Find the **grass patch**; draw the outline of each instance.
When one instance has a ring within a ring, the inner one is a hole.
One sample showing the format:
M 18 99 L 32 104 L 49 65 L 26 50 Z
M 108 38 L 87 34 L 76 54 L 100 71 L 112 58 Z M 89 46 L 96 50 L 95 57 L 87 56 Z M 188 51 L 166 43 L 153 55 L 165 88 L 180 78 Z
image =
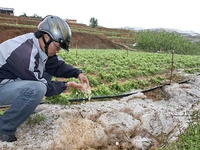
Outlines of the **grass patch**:
M 196 111 L 194 111 L 192 115 L 190 117 L 188 127 L 185 131 L 180 131 L 180 134 L 178 136 L 178 140 L 168 145 L 166 145 L 161 148 L 158 149 L 161 150 L 200 150 L 200 110 Z

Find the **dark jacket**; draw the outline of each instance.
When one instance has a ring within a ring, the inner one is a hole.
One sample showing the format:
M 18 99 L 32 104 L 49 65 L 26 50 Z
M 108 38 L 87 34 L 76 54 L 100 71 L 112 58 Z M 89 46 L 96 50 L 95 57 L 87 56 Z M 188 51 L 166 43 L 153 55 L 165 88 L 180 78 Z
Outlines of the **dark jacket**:
M 58 77 L 68 78 L 73 77 L 77 78 L 82 71 L 67 64 L 60 58 L 56 55 L 48 58 L 46 54 L 42 51 L 39 45 L 38 39 L 34 35 L 33 33 L 28 33 L 8 40 L 0 44 L 0 85 L 9 82 L 13 82 L 17 80 L 27 80 L 40 81 L 44 83 L 47 87 L 47 91 L 46 96 L 50 96 L 54 95 L 59 94 L 64 91 L 66 87 L 64 82 L 55 81 L 47 82 L 43 77 L 44 71 L 48 73 L 53 76 Z

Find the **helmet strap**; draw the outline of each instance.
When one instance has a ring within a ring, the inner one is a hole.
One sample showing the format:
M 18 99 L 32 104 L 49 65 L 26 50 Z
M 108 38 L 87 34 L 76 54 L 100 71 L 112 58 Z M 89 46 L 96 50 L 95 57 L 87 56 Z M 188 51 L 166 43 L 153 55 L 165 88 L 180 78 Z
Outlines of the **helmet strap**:
M 50 37 L 52 36 L 49 36 L 50 38 L 48 42 L 47 43 L 44 37 L 44 33 L 42 36 L 43 41 L 45 45 L 45 47 L 44 45 L 46 55 L 48 56 L 48 48 L 49 44 L 54 40 Z

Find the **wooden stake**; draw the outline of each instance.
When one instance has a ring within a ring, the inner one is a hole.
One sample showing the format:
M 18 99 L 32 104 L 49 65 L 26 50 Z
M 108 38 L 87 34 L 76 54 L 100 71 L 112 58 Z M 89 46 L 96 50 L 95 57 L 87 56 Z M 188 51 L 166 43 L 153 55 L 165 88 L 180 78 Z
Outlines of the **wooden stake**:
M 172 50 L 172 56 L 171 69 L 170 82 L 171 85 L 173 73 L 174 64 L 173 66 L 174 62 L 174 50 Z

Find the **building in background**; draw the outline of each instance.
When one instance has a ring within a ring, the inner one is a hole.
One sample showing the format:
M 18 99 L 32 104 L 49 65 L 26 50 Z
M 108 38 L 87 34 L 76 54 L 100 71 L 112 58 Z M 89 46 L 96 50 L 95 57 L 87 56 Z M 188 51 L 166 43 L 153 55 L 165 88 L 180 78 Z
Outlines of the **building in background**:
M 66 19 L 67 24 L 68 23 L 72 23 L 76 24 L 77 22 L 77 20 L 73 19 Z
M 14 9 L 12 8 L 8 8 L 0 7 L 0 14 L 4 14 L 14 16 Z

